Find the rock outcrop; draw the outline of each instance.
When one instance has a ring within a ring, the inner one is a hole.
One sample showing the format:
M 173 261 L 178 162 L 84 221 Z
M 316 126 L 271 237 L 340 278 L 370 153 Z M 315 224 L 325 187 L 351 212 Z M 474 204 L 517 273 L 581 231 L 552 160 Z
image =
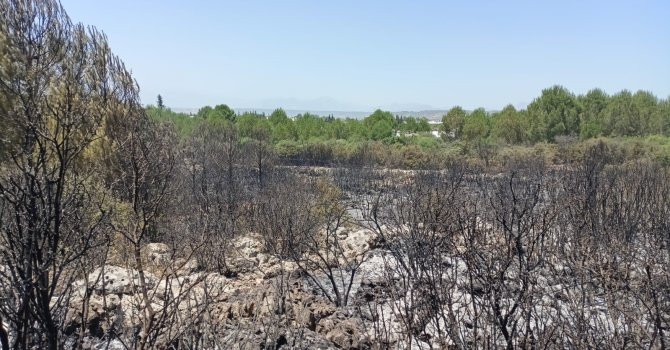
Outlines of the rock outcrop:
M 147 324 L 147 317 L 153 317 L 155 325 L 159 316 L 182 324 L 175 325 L 187 331 L 196 322 L 208 321 L 212 339 L 216 337 L 222 344 L 241 349 L 275 348 L 354 349 L 366 348 L 370 342 L 364 322 L 355 314 L 356 306 L 337 307 L 310 283 L 297 264 L 291 261 L 282 261 L 266 253 L 258 236 L 252 234 L 234 239 L 226 256 L 226 264 L 234 273 L 234 277 L 199 270 L 195 259 L 187 260 L 177 258 L 166 244 L 152 243 L 143 247 L 142 254 L 147 270 L 143 274 L 145 284 L 141 284 L 140 273 L 135 269 L 110 265 L 99 267 L 73 285 L 74 292 L 70 301 L 68 328 L 73 333 L 83 326 L 90 330 L 90 336 L 84 342 L 88 348 L 102 348 L 104 343 L 114 348 L 115 338 L 126 341 Z M 347 257 L 364 257 L 352 289 L 352 301 L 359 287 L 381 279 L 384 262 L 379 253 L 368 253 L 374 239 L 369 232 L 342 230 L 339 234 Z M 165 341 L 158 339 L 157 344 L 167 345 Z

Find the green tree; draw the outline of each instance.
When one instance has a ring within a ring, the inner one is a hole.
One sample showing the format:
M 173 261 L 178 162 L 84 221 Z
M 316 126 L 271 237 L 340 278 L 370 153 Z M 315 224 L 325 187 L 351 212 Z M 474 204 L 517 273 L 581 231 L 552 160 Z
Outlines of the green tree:
M 359 141 L 368 139 L 368 134 L 367 130 L 362 121 L 357 119 L 347 118 L 345 121 L 347 131 L 350 140 Z
M 364 119 L 364 123 L 368 126 L 372 126 L 377 123 L 382 122 L 389 124 L 392 126 L 395 124 L 395 118 L 390 112 L 386 111 L 382 111 L 381 109 L 377 109 L 369 116 Z
M 257 175 L 257 180 L 260 187 L 264 187 L 264 181 L 265 175 L 271 167 L 273 159 L 272 138 L 272 128 L 270 122 L 264 117 L 254 114 L 245 114 L 237 119 L 237 124 L 240 135 L 247 139 L 246 145 L 247 155 L 250 163 L 254 165 Z
M 659 103 L 658 98 L 651 93 L 646 91 L 639 91 L 632 95 L 630 91 L 625 90 L 613 95 L 607 106 L 603 111 L 603 122 L 606 135 L 625 136 L 638 136 L 662 133 L 664 129 L 663 117 L 659 107 Z
M 369 116 L 364 119 L 363 123 L 365 127 L 369 130 L 369 138 L 375 140 L 381 140 L 393 136 L 393 134 L 395 123 L 395 117 L 389 112 L 378 109 Z
M 602 89 L 592 89 L 586 94 L 578 97 L 578 102 L 581 106 L 580 123 L 580 138 L 585 139 L 595 137 L 601 135 L 603 132 L 603 113 L 609 102 L 609 97 Z
M 254 134 L 255 130 L 261 125 L 269 131 L 270 125 L 268 120 L 262 115 L 256 113 L 246 112 L 236 118 L 236 123 L 240 136 L 244 138 L 251 138 Z
M 609 103 L 603 112 L 605 135 L 624 136 L 629 136 L 638 135 L 641 129 L 640 122 L 635 116 L 636 114 L 631 92 L 627 90 L 624 90 L 614 95 L 613 95 Z
M 204 106 L 197 111 L 196 117 L 200 119 L 207 119 L 208 116 L 212 111 L 213 110 L 211 106 Z
M 417 126 L 415 131 L 418 132 L 429 132 L 431 131 L 431 127 L 429 121 L 424 117 L 421 118 L 417 119 Z
M 315 138 L 319 138 L 323 136 L 324 131 L 325 127 L 325 123 L 324 119 L 317 116 L 309 113 L 305 113 L 296 117 L 294 122 L 298 136 L 299 140 L 306 141 Z
M 431 128 L 429 123 L 427 119 L 423 117 L 421 118 L 407 117 L 403 118 L 400 124 L 398 124 L 398 129 L 407 132 L 413 133 L 426 132 L 430 132 Z
M 657 134 L 661 133 L 662 127 L 662 118 L 659 109 L 659 102 L 657 97 L 650 92 L 646 91 L 637 91 L 632 97 L 632 101 L 635 115 L 640 121 L 640 126 L 639 135 L 646 135 Z
M 666 98 L 666 99 L 659 102 L 658 109 L 661 122 L 661 133 L 665 135 L 670 135 L 670 97 Z
M 469 141 L 474 141 L 484 139 L 488 137 L 490 133 L 491 129 L 491 121 L 486 111 L 482 108 L 478 108 L 465 118 L 462 130 L 462 136 L 464 140 Z
M 149 118 L 157 122 L 164 123 L 171 123 L 178 132 L 181 137 L 183 137 L 191 133 L 198 121 L 185 113 L 178 113 L 173 111 L 169 108 L 160 108 L 152 106 L 147 106 L 145 111 Z
M 543 90 L 541 96 L 536 99 L 528 106 L 528 110 L 530 121 L 531 138 L 535 141 L 539 141 L 543 139 L 550 141 L 554 141 L 554 136 L 565 135 L 578 135 L 580 131 L 580 114 L 581 110 L 574 95 L 565 88 L 561 86 L 555 86 Z
M 403 119 L 399 125 L 399 129 L 406 132 L 416 132 L 418 125 L 416 118 L 412 117 L 408 117 Z
M 20 349 L 61 349 L 81 345 L 70 340 L 87 336 L 86 327 L 73 327 L 65 332 L 67 321 L 88 312 L 89 290 L 81 295 L 81 304 L 72 303 L 76 280 L 87 274 L 95 263 L 105 262 L 98 257 L 109 241 L 111 208 L 102 180 L 101 169 L 92 165 L 95 148 L 108 136 L 107 129 L 116 120 L 132 119 L 135 115 L 147 120 L 140 105 L 135 81 L 119 59 L 112 53 L 105 36 L 94 28 L 72 23 L 58 1 L 47 0 L 21 1 L 0 1 L 0 119 L 2 123 L 2 152 L 6 152 L 9 161 L 0 164 L 0 287 L 2 294 L 0 305 L 0 343 L 3 349 Z
M 213 109 L 211 106 L 205 106 L 199 109 L 196 115 L 196 118 L 203 119 L 212 119 L 233 121 L 234 122 L 236 118 L 236 114 L 230 107 L 225 104 L 216 105 Z
M 526 118 L 524 114 L 516 110 L 515 106 L 507 105 L 503 110 L 493 116 L 493 124 L 492 131 L 493 135 L 509 144 L 517 144 L 525 142 L 527 139 L 526 131 L 528 127 Z
M 661 133 L 663 129 L 663 118 L 659 109 L 659 103 L 657 98 L 651 93 L 644 91 L 639 91 L 634 94 L 626 90 L 614 95 L 603 113 L 608 134 L 619 136 L 639 136 L 657 133 Z
M 216 105 L 208 114 L 207 117 L 209 119 L 217 119 L 233 121 L 234 122 L 236 118 L 235 112 L 226 104 Z
M 383 120 L 372 125 L 369 135 L 370 139 L 375 140 L 382 140 L 393 136 L 393 124 L 387 121 Z
M 284 123 L 288 120 L 290 120 L 286 113 L 283 109 L 280 108 L 276 108 L 272 113 L 269 118 L 269 121 L 274 125 Z
M 287 115 L 283 109 L 276 109 L 270 116 L 268 120 L 272 126 L 272 136 L 273 140 L 277 141 L 286 140 L 290 140 L 295 141 L 298 137 L 296 128 L 294 122 Z
M 325 134 L 328 139 L 345 140 L 349 139 L 351 136 L 350 130 L 347 126 L 346 122 L 341 119 L 336 119 L 331 122 L 326 123 L 326 127 Z
M 442 121 L 441 127 L 443 131 L 447 138 L 454 139 L 460 139 L 462 135 L 463 126 L 467 114 L 461 106 L 457 106 L 450 109 L 447 114 L 443 116 Z
M 159 94 L 157 97 L 157 106 L 159 109 L 163 109 L 165 107 L 163 103 L 163 99 L 161 95 Z

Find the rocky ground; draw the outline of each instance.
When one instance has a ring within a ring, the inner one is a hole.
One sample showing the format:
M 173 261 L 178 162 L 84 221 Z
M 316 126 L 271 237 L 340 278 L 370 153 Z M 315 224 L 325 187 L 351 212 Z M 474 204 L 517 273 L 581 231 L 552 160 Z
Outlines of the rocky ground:
M 385 262 L 384 251 L 370 248 L 375 236 L 368 231 L 354 230 L 341 233 L 347 249 L 356 254 L 365 254 L 364 261 L 357 270 L 351 290 L 352 301 L 346 307 L 335 307 L 293 262 L 280 260 L 263 252 L 263 247 L 259 238 L 253 234 L 236 239 L 233 243 L 228 263 L 230 271 L 225 276 L 217 273 L 199 271 L 195 259 L 174 263 L 168 245 L 154 243 L 145 247 L 145 255 L 150 265 L 143 274 L 154 318 L 163 318 L 166 323 L 179 321 L 172 333 L 163 331 L 158 336 L 158 344 L 165 347 L 170 337 L 194 325 L 188 322 L 208 323 L 198 333 L 206 333 L 220 349 L 297 348 L 330 349 L 361 349 L 370 347 L 371 333 L 360 313 L 361 308 L 374 292 L 375 286 L 382 283 Z M 138 270 L 126 267 L 107 265 L 90 272 L 87 279 L 76 281 L 70 305 L 68 328 L 73 331 L 82 327 L 87 328 L 92 336 L 86 338 L 84 342 L 88 348 L 125 348 L 135 340 L 131 337 L 140 336 L 147 306 L 141 290 Z M 88 315 L 82 315 L 83 304 L 86 299 L 89 306 Z
M 157 349 L 177 345 L 175 339 L 180 338 L 184 347 L 185 334 L 191 335 L 191 342 L 203 348 L 234 349 L 348 349 L 386 348 L 405 349 L 436 349 L 449 348 L 454 345 L 449 339 L 471 339 L 479 335 L 473 334 L 473 304 L 488 305 L 486 300 L 477 300 L 487 287 L 480 281 L 470 281 L 466 278 L 468 265 L 457 255 L 444 257 L 444 280 L 453 282 L 445 292 L 444 314 L 454 316 L 451 322 L 459 325 L 449 329 L 448 320 L 420 314 L 422 305 L 409 305 L 417 300 L 409 297 L 418 287 L 406 288 L 403 295 L 394 294 L 395 284 L 405 283 L 402 276 L 395 276 L 394 260 L 390 252 L 377 246 L 376 235 L 369 231 L 352 229 L 339 232 L 346 254 L 364 256 L 351 283 L 351 297 L 347 305 L 335 306 L 314 283 L 314 278 L 328 285 L 324 275 L 316 271 L 305 271 L 293 262 L 280 260 L 264 251 L 260 237 L 252 234 L 234 239 L 227 260 L 230 271 L 225 275 L 201 271 L 194 260 L 174 260 L 167 245 L 154 243 L 145 247 L 144 254 L 149 265 L 145 271 L 146 296 L 141 288 L 140 274 L 132 268 L 108 265 L 90 272 L 88 278 L 76 282 L 70 305 L 68 329 L 73 336 L 83 327 L 90 334 L 82 341 L 85 347 L 99 349 L 136 348 L 140 339 L 148 339 Z M 621 316 L 617 313 L 627 304 L 635 309 L 635 301 L 616 300 L 603 291 L 584 297 L 584 286 L 575 284 L 574 272 L 556 263 L 551 269 L 538 269 L 532 278 L 533 304 L 526 320 L 518 313 L 512 316 L 519 329 L 529 326 L 541 332 L 550 332 L 558 323 L 573 324 L 579 315 L 586 315 L 592 332 L 615 335 L 622 325 L 617 323 Z M 425 317 L 422 330 L 408 343 L 406 318 L 408 310 L 415 310 L 418 318 Z M 500 305 L 512 304 L 518 291 L 518 270 L 511 268 L 508 272 L 510 281 Z M 502 335 L 496 335 L 495 324 L 480 325 L 479 331 L 502 342 Z M 647 320 L 639 315 L 639 327 L 644 328 Z M 86 299 L 89 305 L 87 314 L 81 313 Z M 458 334 L 444 335 L 456 329 Z

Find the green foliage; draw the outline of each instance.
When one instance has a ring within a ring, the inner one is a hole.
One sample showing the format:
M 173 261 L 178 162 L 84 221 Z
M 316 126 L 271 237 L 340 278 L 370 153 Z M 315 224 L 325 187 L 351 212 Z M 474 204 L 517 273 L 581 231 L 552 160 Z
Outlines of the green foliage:
M 165 108 L 165 105 L 164 105 L 162 96 L 159 94 L 157 97 L 157 106 L 160 110 L 161 109 Z
M 649 135 L 658 133 L 661 128 L 662 122 L 662 118 L 658 106 L 659 102 L 656 96 L 647 91 L 638 91 L 633 96 L 633 106 L 636 114 L 632 117 L 637 117 L 640 123 L 640 130 L 639 135 Z
M 287 159 L 296 157 L 299 155 L 302 148 L 298 142 L 291 140 L 280 140 L 275 146 L 275 151 L 277 155 L 281 158 Z
M 221 104 L 215 106 L 208 114 L 206 117 L 208 119 L 214 119 L 234 121 L 236 116 L 234 111 L 230 107 L 225 104 Z
M 658 107 L 658 112 L 660 121 L 659 130 L 659 134 L 670 135 L 670 97 L 666 99 L 659 102 Z
M 268 119 L 266 119 L 264 115 L 260 115 L 255 113 L 244 113 L 236 118 L 236 125 L 242 138 L 261 139 L 269 139 L 272 134 L 272 127 Z
M 295 121 L 294 121 L 299 140 L 306 141 L 313 139 L 319 138 L 323 136 L 325 129 L 325 120 L 315 115 L 308 113 L 296 116 Z
M 368 135 L 367 130 L 363 123 L 359 120 L 353 119 L 346 119 L 345 122 L 347 132 L 349 136 L 349 140 L 356 141 L 368 140 Z
M 399 165 L 402 168 L 418 169 L 427 168 L 430 163 L 430 154 L 420 147 L 416 145 L 409 145 L 399 149 L 400 157 L 398 157 L 401 162 Z
M 600 136 L 603 132 L 602 124 L 603 122 L 603 113 L 609 102 L 610 98 L 602 89 L 592 89 L 587 94 L 577 97 L 578 102 L 581 106 L 580 125 L 580 135 L 582 139 L 586 139 Z
M 528 127 L 528 120 L 525 112 L 519 112 L 511 105 L 507 105 L 501 112 L 497 113 L 493 116 L 493 133 L 495 137 L 509 144 L 518 144 L 526 142 L 528 139 L 527 131 Z
M 633 119 L 632 116 L 634 113 L 632 99 L 632 95 L 629 91 L 625 90 L 613 96 L 610 102 L 604 112 L 604 117 L 605 135 L 628 136 L 637 134 L 640 128 L 639 127 L 638 120 Z
M 340 119 L 332 120 L 325 124 L 325 128 L 324 132 L 326 139 L 347 140 L 352 136 L 351 131 L 346 122 Z
M 371 126 L 369 134 L 369 138 L 373 140 L 382 140 L 393 136 L 393 124 L 386 121 L 379 121 Z
M 182 138 L 192 133 L 198 122 L 192 117 L 187 114 L 175 112 L 168 108 L 163 108 L 152 106 L 148 106 L 145 110 L 147 115 L 153 120 L 158 122 L 172 124 L 177 132 Z
M 401 131 L 408 133 L 414 133 L 431 132 L 431 126 L 426 118 L 422 118 L 406 117 L 408 118 L 403 118 L 396 122 L 397 128 Z
M 423 149 L 437 149 L 440 147 L 441 143 L 437 138 L 430 136 L 415 136 L 417 137 L 413 137 L 413 143 L 417 145 Z
M 207 117 L 210 113 L 213 110 L 211 106 L 205 106 L 201 108 L 200 108 L 197 113 L 196 116 L 197 118 L 202 119 L 206 119 Z
M 294 141 L 298 139 L 297 131 L 295 125 L 290 119 L 288 122 L 280 124 L 274 125 L 272 128 L 272 133 L 273 139 L 279 141 L 283 140 L 287 140 Z
M 232 133 L 239 134 L 239 128 L 237 124 L 233 121 L 229 119 L 221 118 L 209 118 L 204 120 L 199 123 L 198 127 L 203 129 L 207 129 L 211 135 L 215 135 L 219 132 L 222 136 L 225 133 Z
M 278 108 L 273 111 L 269 118 L 270 123 L 273 125 L 284 123 L 290 120 L 284 110 L 280 108 Z
M 230 107 L 225 104 L 216 105 L 213 109 L 211 106 L 205 106 L 199 109 L 196 115 L 197 118 L 204 119 L 220 119 L 224 120 L 235 121 L 236 115 L 234 111 Z
M 419 118 L 417 127 L 416 132 L 431 132 L 432 130 L 431 126 L 426 118 Z
M 588 120 L 581 122 L 580 129 L 580 135 L 581 139 L 588 139 L 597 137 L 603 135 L 602 124 L 594 120 Z
M 382 122 L 393 126 L 395 122 L 395 118 L 390 112 L 377 109 L 369 116 L 364 119 L 364 124 L 367 126 L 372 126 L 375 124 Z
M 389 137 L 393 136 L 395 120 L 394 116 L 389 112 L 378 109 L 369 116 L 364 119 L 363 124 L 369 131 L 368 135 L 370 139 L 375 140 L 382 140 Z
M 409 132 L 415 132 L 417 128 L 418 125 L 415 117 L 408 117 L 406 118 L 401 118 L 399 121 L 395 122 L 399 125 L 398 128 L 400 131 Z
M 491 120 L 486 112 L 483 108 L 479 108 L 474 111 L 469 115 L 465 118 L 462 129 L 462 136 L 464 140 L 469 141 L 475 141 L 487 138 L 489 136 L 491 129 Z
M 217 121 L 234 125 L 244 143 L 249 145 L 262 144 L 274 150 L 279 158 L 296 163 L 327 165 L 339 162 L 372 163 L 386 166 L 409 167 L 424 167 L 436 163 L 435 159 L 450 159 L 467 156 L 486 164 L 506 161 L 515 157 L 517 153 L 524 155 L 531 154 L 551 162 L 561 163 L 577 157 L 580 153 L 578 138 L 584 141 L 606 137 L 625 137 L 670 134 L 670 102 L 666 99 L 659 99 L 649 92 L 641 91 L 634 93 L 623 91 L 611 96 L 598 88 L 578 97 L 559 85 L 544 90 L 524 111 L 507 104 L 501 111 L 489 114 L 481 108 L 468 113 L 461 107 L 454 107 L 443 117 L 439 129 L 450 142 L 446 143 L 430 134 L 431 126 L 426 118 L 393 116 L 389 111 L 377 110 L 363 120 L 322 117 L 308 112 L 291 119 L 282 108 L 274 110 L 270 116 L 248 112 L 238 115 L 227 105 L 207 106 L 201 108 L 195 117 L 173 112 L 169 108 L 147 107 L 146 112 L 152 119 L 173 125 L 182 137 L 189 135 L 202 123 L 205 127 Z M 642 154 L 654 159 L 670 159 L 666 154 L 668 150 L 658 139 L 633 142 L 627 139 L 612 146 L 627 150 L 628 154 Z
M 530 121 L 531 139 L 534 141 L 544 140 L 553 141 L 555 136 L 562 135 L 578 135 L 580 131 L 580 119 L 581 109 L 574 95 L 565 88 L 560 86 L 555 86 L 543 90 L 541 96 L 536 99 L 528 106 L 528 110 Z
M 456 106 L 449 110 L 447 114 L 442 118 L 442 122 L 441 126 L 443 131 L 447 138 L 457 139 L 461 139 L 465 118 L 467 114 L 460 106 Z

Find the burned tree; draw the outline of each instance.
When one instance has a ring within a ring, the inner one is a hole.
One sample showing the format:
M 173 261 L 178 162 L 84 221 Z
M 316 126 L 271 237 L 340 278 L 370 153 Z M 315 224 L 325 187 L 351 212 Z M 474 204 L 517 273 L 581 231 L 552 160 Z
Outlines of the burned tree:
M 89 168 L 92 146 L 101 135 L 100 131 L 106 120 L 120 106 L 136 103 L 134 82 L 119 60 L 111 54 L 105 37 L 94 29 L 87 29 L 82 25 L 73 25 L 61 7 L 54 1 L 1 1 L 0 6 L 0 24 L 3 47 L 1 51 L 7 54 L 0 76 L 0 100 L 8 103 L 4 106 L 6 123 L 3 127 L 11 130 L 12 142 L 6 145 L 7 158 L 2 165 L 0 184 L 0 257 L 3 268 L 1 277 L 4 293 L 0 309 L 3 321 L 7 322 L 14 349 L 38 346 L 54 349 L 62 347 L 67 305 L 73 280 L 78 276 L 77 262 L 104 238 L 108 211 Z
M 185 154 L 187 178 L 185 186 L 190 190 L 186 195 L 186 205 L 193 207 L 192 212 L 198 214 L 201 219 L 191 222 L 201 227 L 193 227 L 192 230 L 200 230 L 207 233 L 211 238 L 209 246 L 211 250 L 199 257 L 202 263 L 207 267 L 216 269 L 224 273 L 229 273 L 225 258 L 227 243 L 239 229 L 244 212 L 244 198 L 246 193 L 243 186 L 241 169 L 242 151 L 237 130 L 234 125 L 226 121 L 205 121 L 198 126 L 194 133 L 188 141 Z

